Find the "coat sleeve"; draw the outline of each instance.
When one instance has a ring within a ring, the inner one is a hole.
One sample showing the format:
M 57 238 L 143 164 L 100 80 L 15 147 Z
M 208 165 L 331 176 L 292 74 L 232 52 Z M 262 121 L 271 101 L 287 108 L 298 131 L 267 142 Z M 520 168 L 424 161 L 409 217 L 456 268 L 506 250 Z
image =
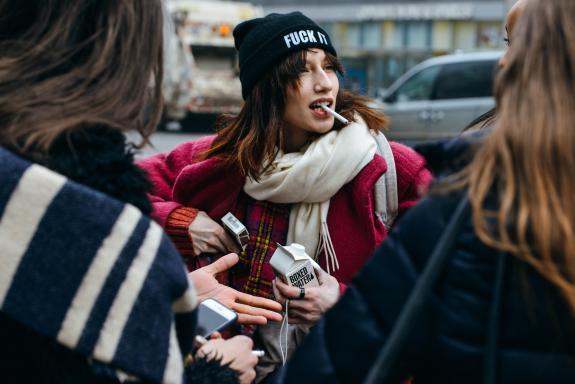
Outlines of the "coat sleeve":
M 285 378 L 286 383 L 309 383 L 332 382 L 359 383 L 363 381 L 388 337 L 417 280 L 436 239 L 441 235 L 443 220 L 431 208 L 428 198 L 419 205 L 410 210 L 387 239 L 383 243 L 348 287 L 343 297 L 314 328 L 305 340 L 288 365 Z M 394 373 L 397 379 L 404 378 L 417 371 L 418 362 L 426 359 L 421 357 L 430 351 L 434 316 L 431 303 L 427 303 L 403 351 Z
M 208 148 L 214 137 L 208 137 L 197 141 L 183 143 L 170 152 L 153 156 L 139 161 L 138 164 L 147 174 L 153 184 L 153 188 L 149 196 L 153 206 L 153 211 L 152 216 L 162 227 L 166 227 L 166 223 L 170 214 L 182 205 L 174 200 L 173 191 L 174 186 L 178 177 L 185 168 L 196 161 L 203 150 Z
M 399 218 L 410 208 L 415 205 L 422 196 L 426 192 L 428 187 L 432 180 L 432 175 L 426 166 L 424 158 L 412 149 L 404 145 L 394 142 L 390 142 L 396 166 L 399 210 Z

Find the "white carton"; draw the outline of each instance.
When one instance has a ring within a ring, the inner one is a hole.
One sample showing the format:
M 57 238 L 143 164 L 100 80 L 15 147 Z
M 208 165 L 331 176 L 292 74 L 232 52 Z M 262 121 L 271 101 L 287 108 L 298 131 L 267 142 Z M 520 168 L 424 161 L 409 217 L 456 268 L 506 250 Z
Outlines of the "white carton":
M 297 287 L 316 286 L 320 286 L 314 268 L 315 267 L 320 268 L 317 264 L 305 251 L 305 247 L 297 243 L 293 243 L 289 246 L 282 246 L 278 244 L 278 247 L 270 259 L 270 263 L 276 274 L 282 278 L 288 285 Z
M 245 250 L 248 244 L 249 238 L 249 234 L 244 224 L 239 221 L 232 213 L 229 212 L 221 219 L 225 229 L 229 232 L 240 247 Z

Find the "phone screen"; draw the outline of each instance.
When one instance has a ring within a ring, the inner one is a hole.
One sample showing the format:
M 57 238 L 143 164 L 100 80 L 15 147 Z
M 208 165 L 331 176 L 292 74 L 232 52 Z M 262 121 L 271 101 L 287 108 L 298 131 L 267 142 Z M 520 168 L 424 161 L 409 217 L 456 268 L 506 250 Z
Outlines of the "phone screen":
M 207 337 L 216 331 L 220 330 L 229 324 L 233 323 L 237 317 L 236 313 L 222 304 L 214 300 L 209 299 L 199 305 L 198 314 L 197 334 Z

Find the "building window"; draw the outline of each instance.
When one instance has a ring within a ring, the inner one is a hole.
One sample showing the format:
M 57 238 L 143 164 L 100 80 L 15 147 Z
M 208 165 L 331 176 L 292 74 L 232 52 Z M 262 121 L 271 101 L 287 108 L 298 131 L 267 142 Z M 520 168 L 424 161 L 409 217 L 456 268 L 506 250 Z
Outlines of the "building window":
M 502 47 L 503 43 L 501 24 L 498 22 L 487 22 L 485 23 L 480 23 L 478 27 L 477 42 L 477 46 L 481 48 L 497 48 Z
M 403 50 L 405 47 L 405 23 L 397 21 L 384 21 L 383 24 L 383 49 L 392 50 Z
M 360 23 L 348 23 L 347 26 L 346 39 L 347 47 L 356 49 L 361 47 L 361 27 Z
M 464 21 L 460 22 L 454 22 L 454 48 L 464 50 L 471 50 L 476 48 L 477 32 L 477 24 L 473 22 Z
M 347 46 L 347 23 L 337 22 L 333 24 L 332 29 L 333 33 L 334 34 L 330 35 L 332 39 L 332 43 L 336 45 L 336 47 L 342 48 Z
M 394 34 L 395 23 L 391 21 L 384 21 L 383 24 L 383 49 L 385 49 L 389 50 L 393 48 Z
M 453 48 L 453 24 L 448 21 L 436 21 L 433 23 L 432 42 L 432 47 L 433 51 L 438 52 L 450 52 Z
M 386 60 L 385 71 L 384 85 L 388 87 L 392 83 L 404 73 L 405 69 L 405 64 L 403 58 L 391 56 Z
M 381 24 L 377 22 L 366 22 L 362 24 L 362 47 L 369 50 L 376 50 L 380 49 L 382 44 L 381 37 L 382 37 Z
M 406 44 L 405 39 L 406 23 L 404 22 L 396 22 L 394 26 L 393 37 L 393 48 L 397 49 L 401 49 L 405 48 Z
M 428 50 L 430 47 L 431 35 L 430 37 L 431 32 L 430 23 L 426 21 L 418 21 L 416 22 L 410 22 L 405 24 L 406 28 L 406 48 L 413 50 Z

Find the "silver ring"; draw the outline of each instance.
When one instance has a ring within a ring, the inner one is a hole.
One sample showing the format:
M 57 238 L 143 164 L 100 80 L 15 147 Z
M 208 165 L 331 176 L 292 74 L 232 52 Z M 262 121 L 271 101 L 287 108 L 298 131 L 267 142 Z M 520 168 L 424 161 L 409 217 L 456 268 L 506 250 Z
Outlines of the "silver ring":
M 304 287 L 300 287 L 300 291 L 298 299 L 303 299 L 305 296 L 305 289 Z

